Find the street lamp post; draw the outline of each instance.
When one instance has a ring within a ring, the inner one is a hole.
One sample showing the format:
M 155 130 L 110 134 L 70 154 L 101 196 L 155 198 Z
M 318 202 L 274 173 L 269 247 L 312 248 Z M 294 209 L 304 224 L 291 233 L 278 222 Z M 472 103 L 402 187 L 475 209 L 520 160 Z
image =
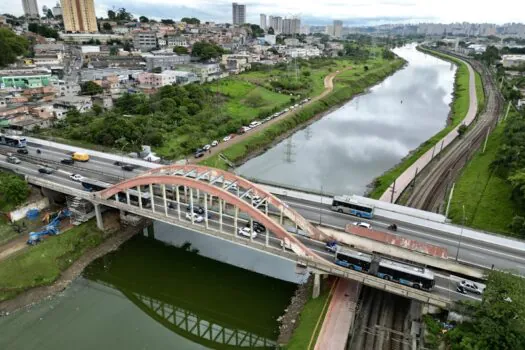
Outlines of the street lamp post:
M 455 260 L 458 261 L 458 258 L 461 245 L 462 241 L 464 225 L 465 225 L 465 207 L 466 206 L 462 205 L 463 216 L 462 221 L 463 222 L 462 225 L 461 229 L 460 238 L 458 244 L 458 246 L 456 254 Z
M 322 213 L 323 197 L 323 187 L 321 183 L 321 193 L 320 191 L 321 204 L 319 208 L 319 225 L 323 224 L 322 223 Z

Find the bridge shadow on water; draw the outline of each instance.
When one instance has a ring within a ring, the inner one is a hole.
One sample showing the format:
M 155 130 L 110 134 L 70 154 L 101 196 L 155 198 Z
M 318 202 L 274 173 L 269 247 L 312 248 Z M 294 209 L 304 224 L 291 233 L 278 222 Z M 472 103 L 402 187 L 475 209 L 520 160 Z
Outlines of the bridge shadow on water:
M 278 331 L 278 325 L 276 320 L 287 306 L 295 288 L 294 284 L 271 278 L 200 256 L 195 252 L 167 245 L 155 240 L 137 236 L 123 245 L 119 250 L 95 261 L 84 270 L 84 277 L 112 288 L 122 293 L 125 297 L 158 323 L 181 336 L 206 347 L 216 349 L 263 348 L 275 348 Z

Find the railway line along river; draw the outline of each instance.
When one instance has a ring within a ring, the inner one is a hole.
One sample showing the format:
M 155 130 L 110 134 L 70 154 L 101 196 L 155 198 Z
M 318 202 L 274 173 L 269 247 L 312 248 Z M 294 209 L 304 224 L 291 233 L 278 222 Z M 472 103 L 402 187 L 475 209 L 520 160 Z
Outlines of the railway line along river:
M 452 64 L 416 50 L 415 44 L 393 50 L 408 62 L 407 66 L 370 89 L 369 93 L 358 96 L 323 118 L 279 143 L 265 153 L 250 160 L 238 168 L 236 172 L 246 177 L 330 193 L 363 194 L 372 180 L 398 163 L 422 143 L 446 126 L 452 100 L 456 67 Z

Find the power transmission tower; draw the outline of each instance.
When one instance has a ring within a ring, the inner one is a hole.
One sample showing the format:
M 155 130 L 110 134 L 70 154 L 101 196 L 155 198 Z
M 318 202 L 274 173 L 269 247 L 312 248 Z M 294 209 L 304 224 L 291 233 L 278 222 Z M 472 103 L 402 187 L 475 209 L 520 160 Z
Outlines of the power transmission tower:
M 308 141 L 309 140 L 312 138 L 312 131 L 310 125 L 305 129 L 305 137 Z
M 292 137 L 289 137 L 287 141 L 286 141 L 284 153 L 284 161 L 291 164 L 295 162 L 295 161 L 294 157 L 295 153 L 293 150 L 295 146 L 293 142 Z

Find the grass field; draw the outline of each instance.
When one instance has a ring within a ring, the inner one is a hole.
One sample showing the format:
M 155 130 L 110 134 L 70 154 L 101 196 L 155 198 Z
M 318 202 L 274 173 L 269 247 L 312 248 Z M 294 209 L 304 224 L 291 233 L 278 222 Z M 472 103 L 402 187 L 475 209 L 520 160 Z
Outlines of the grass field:
M 231 161 L 235 163 L 241 160 L 253 151 L 263 148 L 271 144 L 277 137 L 290 130 L 304 123 L 310 119 L 334 106 L 336 106 L 349 100 L 354 96 L 364 91 L 369 87 L 377 83 L 402 66 L 405 62 L 399 59 L 386 63 L 375 59 L 369 66 L 368 72 L 364 70 L 364 65 L 357 65 L 350 70 L 343 72 L 334 79 L 334 88 L 332 92 L 326 96 L 303 107 L 291 115 L 268 128 L 256 132 L 252 132 L 251 136 L 241 142 L 234 144 L 223 151 L 224 156 Z M 217 155 L 204 160 L 201 164 L 228 170 L 227 164 Z
M 0 301 L 11 298 L 24 291 L 33 287 L 51 284 L 59 277 L 60 273 L 68 267 L 87 250 L 100 244 L 103 241 L 102 232 L 96 228 L 96 224 L 93 220 L 87 223 L 69 230 L 58 236 L 50 237 L 45 240 L 36 246 L 30 247 L 8 258 L 0 263 Z
M 466 115 L 468 110 L 470 101 L 469 94 L 469 73 L 466 64 L 455 58 L 428 50 L 420 48 L 420 50 L 453 62 L 457 64 L 458 68 L 456 74 L 454 92 L 454 101 L 451 110 L 451 119 L 449 125 L 436 134 L 428 140 L 421 144 L 416 150 L 411 153 L 397 165 L 374 180 L 374 189 L 369 193 L 369 197 L 377 199 L 384 193 L 393 182 L 397 178 L 419 158 L 458 125 L 459 125 Z
M 6 217 L 2 216 L 1 218 L 0 216 L 0 244 L 2 244 L 12 239 L 18 235 L 18 234 L 9 223 L 8 219 Z
M 484 92 L 482 80 L 480 74 L 477 72 L 475 72 L 476 95 L 477 96 L 478 104 L 478 112 L 482 111 L 485 105 L 485 94 Z
M 287 350 L 306 350 L 313 349 L 320 331 L 324 317 L 327 311 L 331 296 L 330 292 L 332 285 L 330 284 L 324 283 L 322 291 L 318 298 L 309 300 L 305 305 L 299 316 L 298 325 L 293 334 L 288 344 L 284 348 Z
M 463 205 L 465 209 L 465 224 L 471 227 L 498 233 L 510 234 L 508 227 L 515 215 L 520 215 L 524 216 L 524 212 L 519 210 L 511 198 L 512 189 L 510 183 L 495 175 L 489 167 L 496 155 L 504 134 L 505 123 L 503 121 L 490 135 L 485 153 L 478 151 L 464 169 L 459 179 L 456 183 L 454 192 L 450 207 L 449 215 L 453 222 L 460 224 L 463 222 Z

